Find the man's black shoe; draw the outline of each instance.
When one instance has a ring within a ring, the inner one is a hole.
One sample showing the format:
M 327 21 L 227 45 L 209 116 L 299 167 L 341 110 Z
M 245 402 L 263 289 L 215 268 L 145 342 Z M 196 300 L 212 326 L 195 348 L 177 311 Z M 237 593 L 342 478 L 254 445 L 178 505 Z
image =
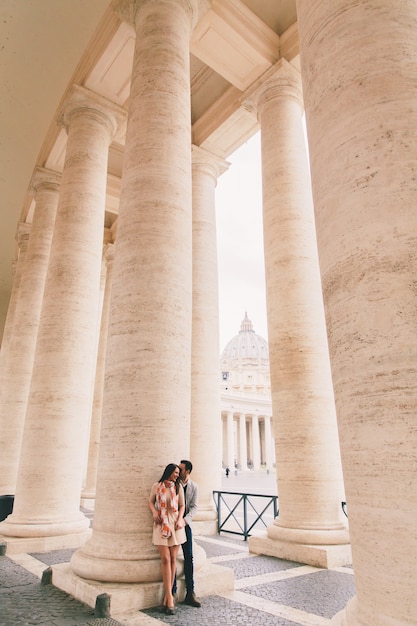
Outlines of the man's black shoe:
M 196 596 L 194 592 L 187 592 L 184 602 L 186 604 L 197 608 L 201 607 L 201 603 L 200 601 Z

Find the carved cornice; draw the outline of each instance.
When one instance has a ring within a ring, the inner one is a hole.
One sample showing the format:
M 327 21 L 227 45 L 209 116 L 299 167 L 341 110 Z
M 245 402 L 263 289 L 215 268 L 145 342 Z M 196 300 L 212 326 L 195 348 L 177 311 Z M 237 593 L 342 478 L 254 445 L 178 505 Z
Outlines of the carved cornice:
M 254 107 L 256 100 L 256 93 L 267 83 L 281 72 L 286 72 L 290 78 L 292 75 L 294 80 L 300 80 L 301 86 L 301 76 L 299 71 L 290 63 L 285 59 L 280 59 L 266 71 L 257 79 L 243 92 L 231 86 L 192 126 L 193 143 L 197 145 L 201 145 L 209 139 L 211 135 L 218 131 L 219 128 L 229 120 L 234 113 L 243 107 Z
M 90 74 L 107 47 L 109 42 L 120 26 L 120 21 L 110 4 L 100 23 L 90 44 L 86 49 L 66 89 L 58 106 L 56 114 L 52 120 L 37 160 L 37 165 L 44 165 L 60 131 L 60 127 L 57 124 L 57 118 L 68 95 L 69 90 L 73 84 L 83 84 L 89 74 Z

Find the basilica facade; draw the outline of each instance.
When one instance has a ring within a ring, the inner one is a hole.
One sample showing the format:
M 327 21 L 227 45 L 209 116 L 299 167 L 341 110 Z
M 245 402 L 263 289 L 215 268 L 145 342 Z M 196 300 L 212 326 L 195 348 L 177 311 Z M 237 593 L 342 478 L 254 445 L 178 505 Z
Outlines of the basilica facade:
M 270 377 L 268 345 L 265 339 L 256 334 L 251 321 L 246 312 L 239 333 L 228 342 L 221 355 L 221 404 L 222 426 L 222 466 L 231 470 L 246 470 L 272 469 L 275 465 L 275 449 L 273 435 Z

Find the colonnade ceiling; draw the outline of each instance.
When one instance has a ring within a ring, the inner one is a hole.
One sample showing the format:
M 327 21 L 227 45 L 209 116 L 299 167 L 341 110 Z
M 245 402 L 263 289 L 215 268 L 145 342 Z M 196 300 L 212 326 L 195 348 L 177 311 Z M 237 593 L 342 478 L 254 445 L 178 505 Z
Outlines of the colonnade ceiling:
M 45 0 L 9 0 L 0 6 L 0 40 L 4 42 L 1 52 L 3 109 L 0 113 L 0 130 L 3 141 L 0 147 L 0 190 L 2 218 L 0 264 L 0 293 L 11 289 L 12 261 L 16 253 L 13 242 L 18 221 L 30 221 L 34 201 L 27 192 L 35 164 L 59 171 L 63 169 L 67 134 L 57 124 L 60 109 L 72 84 L 77 83 L 103 96 L 128 110 L 131 72 L 135 39 L 133 27 L 123 19 L 128 0 Z M 191 81 L 192 141 L 225 159 L 258 129 L 256 114 L 250 103 L 250 96 L 263 78 L 274 70 L 281 58 L 298 65 L 298 40 L 295 0 L 199 0 L 199 17 L 191 38 Z M 108 172 L 107 226 L 111 226 L 117 213 L 123 155 L 124 133 L 122 128 L 110 149 Z

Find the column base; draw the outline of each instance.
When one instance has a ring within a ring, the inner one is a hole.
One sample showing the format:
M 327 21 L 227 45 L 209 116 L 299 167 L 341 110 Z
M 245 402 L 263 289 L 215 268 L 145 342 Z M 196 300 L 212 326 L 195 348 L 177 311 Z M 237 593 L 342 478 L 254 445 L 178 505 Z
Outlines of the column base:
M 357 601 L 357 597 L 356 595 L 350 599 L 342 611 L 338 612 L 329 622 L 329 626 L 365 626 L 363 621 L 358 621 Z
M 295 543 L 274 539 L 270 539 L 266 533 L 263 535 L 250 537 L 248 540 L 249 551 L 256 554 L 260 554 L 270 556 L 326 569 L 350 565 L 352 561 L 351 548 L 350 544 L 319 545 Z
M 0 543 L 6 543 L 6 554 L 15 554 L 37 552 L 46 552 L 56 550 L 78 548 L 85 544 L 87 540 L 91 537 L 92 529 L 87 529 L 81 532 L 56 536 L 34 537 L 11 537 L 0 534 Z
M 192 531 L 194 536 L 206 536 L 217 535 L 217 519 L 212 520 L 193 520 Z
M 76 518 L 70 521 L 66 520 L 55 520 L 46 518 L 41 520 L 37 519 L 24 519 L 20 518 L 14 513 L 8 516 L 5 521 L 0 522 L 0 534 L 12 539 L 19 538 L 36 538 L 57 537 L 61 535 L 72 535 L 83 532 L 90 527 L 90 520 L 80 512 L 79 512 Z
M 217 534 L 217 511 L 214 505 L 210 504 L 211 505 L 199 505 L 199 509 L 196 514 L 193 518 L 192 527 L 193 536 L 204 535 L 208 536 Z
M 80 577 L 73 572 L 68 562 L 52 566 L 52 585 L 64 591 L 76 599 L 94 608 L 97 596 L 104 593 L 110 597 L 110 615 L 117 620 L 117 615 L 152 607 L 162 603 L 163 595 L 163 587 L 162 582 L 143 583 L 106 583 L 88 580 Z M 233 570 L 207 562 L 194 576 L 196 594 L 201 597 L 215 594 L 234 589 L 234 575 Z M 178 590 L 180 599 L 185 591 L 185 584 L 182 577 L 178 581 Z
M 150 543 L 140 551 L 141 559 L 137 553 L 137 558 L 128 558 L 128 554 L 134 555 L 128 552 L 125 545 L 123 549 L 124 558 L 119 548 L 118 550 L 116 537 L 107 536 L 107 546 L 113 547 L 107 554 L 103 552 L 103 545 L 102 541 L 105 537 L 99 538 L 99 531 L 92 535 L 92 540 L 73 554 L 70 560 L 70 566 L 75 575 L 82 579 L 94 581 L 98 584 L 105 584 L 117 582 L 117 584 L 150 584 L 161 581 L 161 563 L 157 548 Z M 203 548 L 194 542 L 193 547 L 194 578 L 206 562 L 206 554 Z M 177 561 L 177 577 L 182 578 L 184 569 L 182 550 L 179 550 Z M 97 543 L 93 546 L 95 539 Z
M 95 496 L 82 496 L 80 502 L 80 506 L 86 509 L 94 511 L 95 507 Z
M 347 624 L 344 619 L 345 614 L 345 610 L 343 608 L 343 610 L 336 614 L 331 620 L 330 625 L 333 626 L 347 626 Z

